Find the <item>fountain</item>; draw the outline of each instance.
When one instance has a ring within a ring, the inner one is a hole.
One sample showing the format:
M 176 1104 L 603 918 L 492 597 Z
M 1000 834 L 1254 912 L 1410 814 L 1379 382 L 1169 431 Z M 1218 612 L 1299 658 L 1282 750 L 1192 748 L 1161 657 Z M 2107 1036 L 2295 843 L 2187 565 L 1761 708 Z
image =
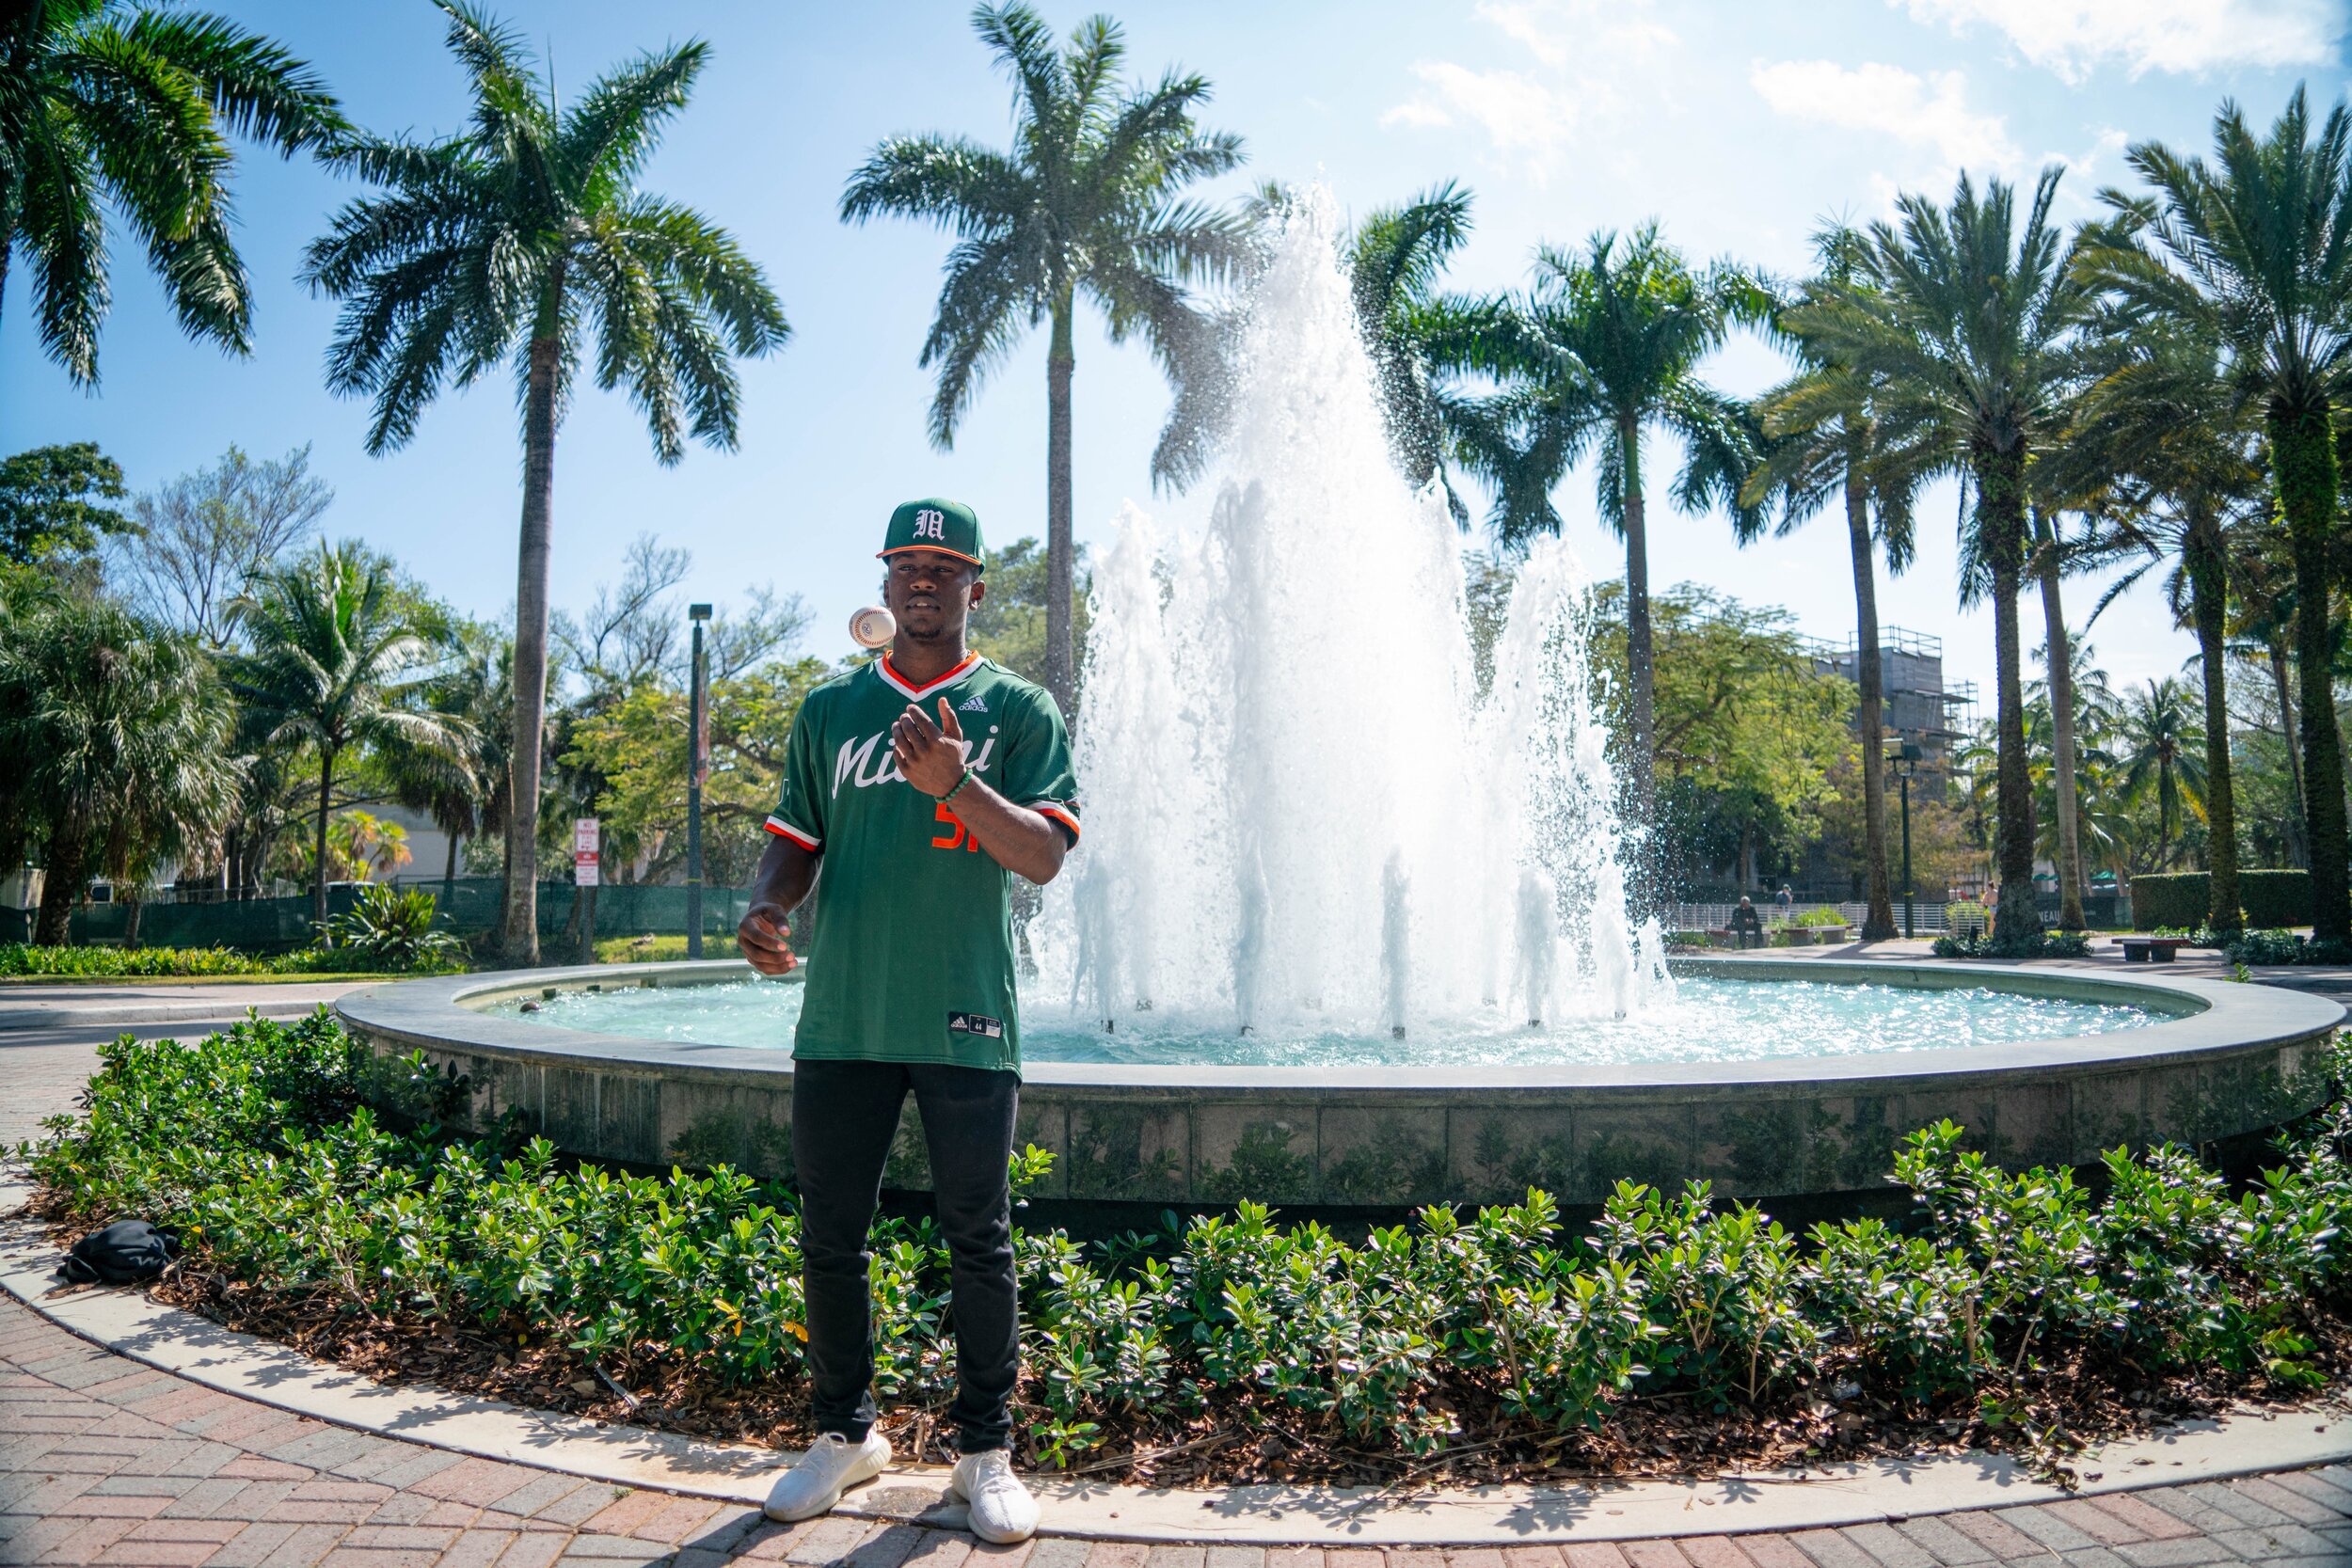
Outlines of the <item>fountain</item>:
M 1047 984 L 1105 1024 L 1147 1010 L 1158 1034 L 1314 1028 L 1415 1041 L 1465 1025 L 1485 1030 L 1506 976 L 1544 976 L 1546 1003 L 1522 1016 L 1620 1018 L 1674 994 L 1657 927 L 1629 930 L 1620 867 L 1624 836 L 1584 651 L 1585 580 L 1566 548 L 1548 541 L 1525 561 L 1484 689 L 1474 664 L 1459 535 L 1435 490 L 1415 493 L 1391 463 L 1373 374 L 1334 245 L 1333 203 L 1320 189 L 1295 200 L 1243 329 L 1227 449 L 1202 493 L 1211 499 L 1204 529 L 1168 531 L 1130 504 L 1096 575 L 1078 767 L 1089 785 L 1087 868 L 1069 892 L 1051 888 L 1035 936 Z M 1212 951 L 1166 940 L 1177 928 L 1203 935 Z
M 1323 193 L 1297 201 L 1253 297 L 1227 447 L 1189 528 L 1126 507 L 1096 573 L 1079 752 L 1088 834 L 1028 930 L 1039 973 L 1024 986 L 1023 1136 L 1060 1156 L 1047 1196 L 1142 1201 L 1372 1205 L 1514 1198 L 1534 1182 L 1570 1202 L 1595 1202 L 1620 1178 L 1667 1182 L 1702 1176 L 1740 1196 L 1851 1191 L 1879 1184 L 1902 1132 L 1948 1116 L 2006 1159 L 2080 1164 L 2120 1140 L 2222 1137 L 2274 1125 L 2320 1100 L 2336 1004 L 2268 988 L 1955 965 L 1749 959 L 1666 961 L 1657 924 L 1628 919 L 1627 848 L 1584 633 L 1590 585 L 1565 546 L 1546 541 L 1525 556 L 1486 672 L 1475 657 L 1458 535 L 1437 494 L 1413 492 L 1392 466 Z M 345 997 L 339 1010 L 380 1061 L 416 1048 L 467 1074 L 479 1124 L 513 1108 L 563 1147 L 587 1155 L 790 1172 L 788 1049 L 801 987 L 717 964 L 628 966 L 414 982 Z M 923 1185 L 922 1144 L 911 1111 L 888 1180 Z M 377 1093 L 397 1101 L 405 1074 L 389 1071 Z

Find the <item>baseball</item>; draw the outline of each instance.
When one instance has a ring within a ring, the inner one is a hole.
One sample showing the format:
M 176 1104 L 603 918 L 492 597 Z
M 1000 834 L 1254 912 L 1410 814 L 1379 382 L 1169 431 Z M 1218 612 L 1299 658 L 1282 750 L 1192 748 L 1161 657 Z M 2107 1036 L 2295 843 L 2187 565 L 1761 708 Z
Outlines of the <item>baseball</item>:
M 860 646 L 869 649 L 880 648 L 891 641 L 896 630 L 895 617 L 885 607 L 868 607 L 854 612 L 850 623 L 850 634 Z

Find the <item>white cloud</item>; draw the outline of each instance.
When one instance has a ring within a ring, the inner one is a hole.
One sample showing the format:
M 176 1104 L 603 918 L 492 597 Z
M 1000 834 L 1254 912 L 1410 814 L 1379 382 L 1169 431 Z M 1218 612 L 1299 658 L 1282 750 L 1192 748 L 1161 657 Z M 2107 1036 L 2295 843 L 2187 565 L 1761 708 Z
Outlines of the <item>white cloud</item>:
M 2010 168 L 2021 156 L 2000 115 L 1979 113 L 1967 107 L 1964 76 L 1955 70 L 1923 77 L 1893 66 L 1869 62 L 1851 70 L 1827 60 L 1758 62 L 1752 67 L 1749 80 L 1756 90 L 1779 115 L 1896 139 L 1907 145 L 1931 150 L 1942 163 L 1953 167 Z
M 1497 154 L 1521 162 L 1538 182 L 1583 126 L 1609 119 L 1620 108 L 1629 80 L 1679 42 L 1675 33 L 1645 15 L 1649 0 L 1480 0 L 1474 13 L 1513 45 L 1510 63 L 1487 68 L 1451 60 L 1420 60 L 1411 67 L 1421 87 L 1381 116 L 1380 124 L 1418 129 L 1472 127 L 1483 132 Z M 1651 83 L 1641 89 L 1649 103 L 1662 103 L 1671 93 L 1671 84 Z
M 1528 155 L 1539 161 L 1567 141 L 1576 122 L 1576 109 L 1568 98 L 1522 74 L 1509 71 L 1477 71 L 1453 62 L 1420 62 L 1412 69 L 1424 87 L 1415 97 L 1385 112 L 1381 124 L 1428 128 L 1471 123 L 1485 130 L 1497 150 L 1507 155 Z
M 1923 23 L 1943 23 L 1958 34 L 1984 24 L 2003 34 L 2022 56 L 2073 83 L 2081 81 L 2096 64 L 2111 59 L 2122 60 L 2135 77 L 2146 71 L 2196 72 L 2226 66 L 2280 67 L 2328 63 L 2345 29 L 2345 14 L 2338 0 L 1888 0 Z

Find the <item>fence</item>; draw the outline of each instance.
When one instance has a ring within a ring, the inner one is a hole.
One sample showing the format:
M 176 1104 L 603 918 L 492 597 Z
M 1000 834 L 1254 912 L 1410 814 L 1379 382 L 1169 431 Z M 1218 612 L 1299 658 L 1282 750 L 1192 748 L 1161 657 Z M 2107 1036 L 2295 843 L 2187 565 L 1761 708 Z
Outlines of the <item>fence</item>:
M 149 903 L 141 907 L 138 938 L 144 946 L 225 946 L 256 953 L 285 952 L 308 945 L 313 938 L 313 899 L 308 893 L 296 897 L 202 902 Z M 679 886 L 615 884 L 596 889 L 595 920 L 598 936 L 686 933 L 687 889 Z M 495 930 L 501 921 L 502 883 L 497 877 L 457 878 L 447 894 L 439 878 L 395 879 L 398 888 L 429 892 L 437 900 L 439 924 L 462 936 Z M 70 919 L 71 942 L 120 943 L 127 933 L 131 905 L 85 904 Z M 702 895 L 705 937 L 731 935 L 748 908 L 750 889 L 708 887 Z M 572 929 L 576 888 L 568 881 L 541 881 L 538 891 L 537 922 L 543 941 Z M 0 942 L 29 942 L 34 911 L 0 909 Z M 358 898 L 358 886 L 340 884 L 329 887 L 329 917 L 348 912 Z
M 1730 902 L 1677 903 L 1661 913 L 1661 922 L 1671 929 L 1726 930 L 1734 905 Z M 2093 930 L 2130 929 L 2132 919 L 2129 897 L 2107 893 L 2085 896 L 2084 910 L 2087 926 Z M 1952 902 L 1917 900 L 1913 905 L 1913 928 L 1922 936 L 1942 936 L 1952 928 Z M 1858 901 L 1797 901 L 1787 918 L 1791 921 L 1814 910 L 1835 910 L 1857 932 L 1867 913 L 1867 905 Z M 2055 926 L 2060 911 L 2060 901 L 2053 895 L 2037 898 L 2038 912 L 2045 926 Z M 1775 904 L 1766 897 L 1755 904 L 1768 927 L 1786 923 Z M 1904 920 L 1904 903 L 1899 895 L 1894 901 L 1894 916 L 1899 929 Z M 1983 906 L 1963 902 L 1958 907 L 1972 913 Z
M 1726 930 L 1736 905 L 1730 902 L 1677 903 L 1662 912 L 1672 917 L 1661 921 L 1671 929 L 1696 930 Z M 1755 905 L 1768 928 L 1797 920 L 1812 911 L 1833 910 L 1858 932 L 1867 910 L 1864 902 L 1796 902 L 1785 919 L 1776 905 L 1768 898 Z M 1913 904 L 1915 929 L 1924 935 L 1943 935 L 1947 929 L 1947 902 L 1920 900 Z M 1899 926 L 1903 922 L 1903 904 L 1898 898 L 1894 912 Z

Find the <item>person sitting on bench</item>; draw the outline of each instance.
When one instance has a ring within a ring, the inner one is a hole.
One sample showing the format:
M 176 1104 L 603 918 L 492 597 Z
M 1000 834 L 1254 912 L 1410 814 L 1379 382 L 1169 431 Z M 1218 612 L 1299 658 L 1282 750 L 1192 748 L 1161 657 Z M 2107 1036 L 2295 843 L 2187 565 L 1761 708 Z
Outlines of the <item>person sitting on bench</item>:
M 1736 946 L 1742 949 L 1752 945 L 1761 947 L 1764 943 L 1764 934 L 1760 913 L 1744 895 L 1732 913 L 1729 927 L 1735 939 Z

